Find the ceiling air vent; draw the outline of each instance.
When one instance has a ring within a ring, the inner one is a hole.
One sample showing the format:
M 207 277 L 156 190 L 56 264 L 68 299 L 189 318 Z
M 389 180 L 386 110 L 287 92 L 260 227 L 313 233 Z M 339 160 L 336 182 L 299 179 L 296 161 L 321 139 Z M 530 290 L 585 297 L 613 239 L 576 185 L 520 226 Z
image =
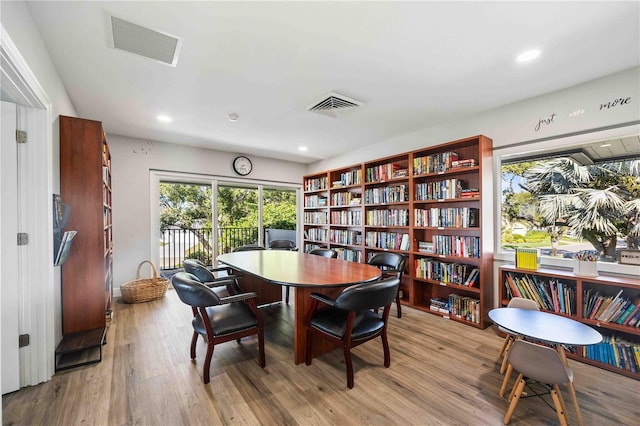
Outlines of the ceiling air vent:
M 176 66 L 181 40 L 174 36 L 135 24 L 113 16 L 111 16 L 111 22 L 113 38 L 113 47 L 122 50 L 149 58 L 172 66 Z
M 325 96 L 320 100 L 307 107 L 307 110 L 335 118 L 337 118 L 337 112 L 352 109 L 363 105 L 363 103 L 354 99 L 352 99 L 343 95 L 332 92 Z

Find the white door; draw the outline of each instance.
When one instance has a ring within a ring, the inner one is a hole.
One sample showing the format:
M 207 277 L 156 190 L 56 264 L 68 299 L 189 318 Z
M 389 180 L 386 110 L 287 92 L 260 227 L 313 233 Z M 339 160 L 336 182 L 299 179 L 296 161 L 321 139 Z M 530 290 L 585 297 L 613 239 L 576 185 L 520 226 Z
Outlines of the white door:
M 16 134 L 17 109 L 15 104 L 2 102 L 1 107 L 0 176 L 0 284 L 1 322 L 1 369 L 2 394 L 15 391 L 20 388 L 20 368 L 18 341 L 19 335 L 19 287 L 17 234 L 18 230 L 18 170 Z

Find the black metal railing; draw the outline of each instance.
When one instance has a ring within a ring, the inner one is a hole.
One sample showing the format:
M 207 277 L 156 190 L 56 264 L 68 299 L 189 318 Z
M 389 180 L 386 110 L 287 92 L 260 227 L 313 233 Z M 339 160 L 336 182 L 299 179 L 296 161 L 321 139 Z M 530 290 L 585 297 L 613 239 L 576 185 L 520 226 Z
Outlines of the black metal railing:
M 212 261 L 212 228 L 166 229 L 161 231 L 160 248 L 160 270 L 180 268 L 185 258 L 196 258 L 210 265 Z M 231 252 L 235 247 L 246 244 L 258 244 L 258 227 L 226 227 L 218 229 L 218 254 Z

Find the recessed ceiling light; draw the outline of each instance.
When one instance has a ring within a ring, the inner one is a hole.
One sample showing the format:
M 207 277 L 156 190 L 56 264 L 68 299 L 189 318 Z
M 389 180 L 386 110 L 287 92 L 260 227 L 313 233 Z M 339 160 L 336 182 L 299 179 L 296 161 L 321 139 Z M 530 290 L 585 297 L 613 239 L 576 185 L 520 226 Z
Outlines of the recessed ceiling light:
M 609 143 L 605 143 L 599 146 L 602 148 L 610 147 L 613 144 Z
M 172 122 L 172 118 L 168 116 L 164 115 L 159 115 L 158 117 L 157 115 L 157 120 L 163 122 Z
M 232 113 L 228 114 L 228 119 L 233 122 L 237 121 L 239 118 L 239 114 L 235 113 Z
M 300 151 L 306 151 L 309 149 L 305 146 L 301 146 L 297 149 Z
M 531 61 L 539 57 L 541 53 L 541 49 L 533 49 L 524 52 L 517 56 L 516 60 L 518 63 L 522 63 Z

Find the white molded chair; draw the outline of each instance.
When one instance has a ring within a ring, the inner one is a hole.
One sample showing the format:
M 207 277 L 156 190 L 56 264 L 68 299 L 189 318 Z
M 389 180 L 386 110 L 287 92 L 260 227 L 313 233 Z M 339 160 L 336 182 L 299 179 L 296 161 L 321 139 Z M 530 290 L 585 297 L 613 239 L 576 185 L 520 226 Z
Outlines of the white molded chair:
M 573 374 L 559 354 L 554 348 L 540 345 L 523 340 L 516 340 L 512 345 L 508 357 L 509 365 L 520 374 L 509 398 L 510 404 L 504 418 L 504 425 L 509 424 L 515 409 L 523 393 L 527 378 L 549 386 L 549 390 L 560 424 L 567 425 L 567 410 L 558 385 L 566 383 L 574 405 L 579 426 L 582 422 L 573 385 Z M 531 396 L 541 396 L 539 393 Z
M 501 375 L 506 371 L 508 354 L 512 344 L 519 336 L 504 328 L 499 326 L 500 331 L 507 334 L 504 341 L 498 357 L 502 357 L 502 362 L 500 370 Z M 539 310 L 539 306 L 534 300 L 518 297 L 514 297 L 509 302 L 507 306 L 509 308 L 516 308 L 532 310 Z

